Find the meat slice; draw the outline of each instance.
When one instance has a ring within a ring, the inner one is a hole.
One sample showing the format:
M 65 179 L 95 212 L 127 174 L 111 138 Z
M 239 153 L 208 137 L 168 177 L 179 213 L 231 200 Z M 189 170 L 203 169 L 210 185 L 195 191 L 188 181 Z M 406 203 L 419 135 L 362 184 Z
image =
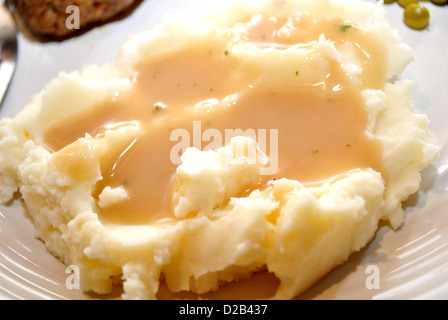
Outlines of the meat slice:
M 67 10 L 68 7 L 74 5 L 79 9 L 79 27 L 82 29 L 95 23 L 105 22 L 125 11 L 142 0 L 9 0 L 13 4 L 15 16 L 20 19 L 25 26 L 33 35 L 62 37 L 69 35 L 78 30 L 70 25 L 67 27 L 67 20 L 72 21 L 74 10 Z

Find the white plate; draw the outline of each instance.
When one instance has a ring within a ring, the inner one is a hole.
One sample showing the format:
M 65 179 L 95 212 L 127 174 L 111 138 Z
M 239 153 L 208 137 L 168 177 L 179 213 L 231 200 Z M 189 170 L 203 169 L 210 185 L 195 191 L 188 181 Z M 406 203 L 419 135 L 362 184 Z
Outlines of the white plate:
M 392 28 L 398 29 L 404 41 L 414 49 L 415 60 L 401 77 L 415 80 L 414 93 L 417 109 L 429 116 L 431 129 L 438 135 L 442 148 L 441 157 L 423 173 L 421 189 L 406 202 L 406 216 L 404 225 L 398 231 L 393 231 L 386 225 L 381 225 L 374 239 L 366 248 L 351 256 L 345 264 L 335 269 L 299 298 L 310 299 L 448 299 L 448 88 L 448 18 L 448 7 L 438 7 L 426 2 L 431 14 L 430 30 L 414 31 L 405 26 L 402 20 L 403 9 L 396 4 L 386 6 Z M 0 117 L 13 117 L 37 93 L 62 70 L 67 71 L 80 70 L 85 64 L 100 64 L 114 61 L 122 44 L 128 36 L 151 27 L 160 22 L 165 14 L 199 8 L 205 3 L 210 4 L 211 0 L 146 0 L 127 18 L 95 29 L 83 35 L 61 43 L 33 43 L 20 36 L 19 43 L 19 64 L 4 105 L 0 113 Z M 0 299 L 69 299 L 102 298 L 97 296 L 87 296 L 78 290 L 70 290 L 64 285 L 67 278 L 64 265 L 47 251 L 43 243 L 34 238 L 34 229 L 32 223 L 25 213 L 20 202 L 16 201 L 0 208 Z M 369 268 L 372 264 L 379 271 L 380 287 L 376 289 L 368 287 Z

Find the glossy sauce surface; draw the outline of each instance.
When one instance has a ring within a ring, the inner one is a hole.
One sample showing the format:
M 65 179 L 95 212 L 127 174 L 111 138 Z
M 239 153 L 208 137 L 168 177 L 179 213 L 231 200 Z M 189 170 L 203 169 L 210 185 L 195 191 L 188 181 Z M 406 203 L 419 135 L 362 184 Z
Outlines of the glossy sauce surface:
M 99 214 L 103 220 L 111 223 L 132 224 L 150 223 L 164 217 L 172 217 L 171 197 L 176 167 L 169 154 L 179 141 L 172 141 L 172 131 L 181 128 L 190 134 L 190 146 L 204 148 L 208 142 L 202 141 L 201 146 L 196 145 L 194 123 L 201 123 L 201 133 L 210 128 L 219 130 L 225 138 L 225 129 L 266 130 L 266 153 L 270 157 L 270 129 L 278 131 L 278 170 L 274 175 L 261 176 L 259 187 L 263 188 L 271 179 L 286 178 L 298 180 L 306 184 L 327 179 L 352 169 L 371 168 L 381 172 L 381 146 L 377 141 L 368 139 L 365 134 L 368 114 L 360 93 L 365 88 L 381 89 L 385 82 L 386 58 L 380 40 L 375 36 L 358 27 L 334 18 L 316 20 L 310 17 L 294 20 L 283 18 L 258 17 L 250 20 L 246 40 L 258 47 L 280 50 L 301 44 L 308 46 L 322 34 L 339 48 L 349 43 L 363 67 L 360 85 L 352 86 L 351 80 L 337 63 L 331 63 L 327 76 L 318 83 L 302 83 L 291 85 L 285 78 L 285 85 L 257 86 L 258 73 L 240 74 L 241 70 L 226 62 L 230 54 L 204 40 L 203 46 L 196 44 L 160 59 L 143 61 L 139 66 L 133 89 L 78 115 L 59 121 L 46 129 L 45 142 L 54 152 L 60 152 L 87 132 L 94 136 L 105 131 L 105 125 L 136 120 L 142 129 L 141 134 L 124 145 L 117 146 L 111 157 L 102 160 L 102 178 L 92 194 L 96 199 L 105 187 L 124 187 L 130 198 L 100 210 Z M 291 77 L 300 77 L 300 72 L 291 67 Z

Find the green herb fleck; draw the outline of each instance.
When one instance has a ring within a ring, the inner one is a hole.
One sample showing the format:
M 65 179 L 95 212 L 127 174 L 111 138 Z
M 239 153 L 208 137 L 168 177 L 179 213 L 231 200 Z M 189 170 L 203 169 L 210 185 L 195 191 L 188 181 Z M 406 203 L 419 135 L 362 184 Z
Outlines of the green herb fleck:
M 299 75 L 299 71 L 296 71 L 295 75 L 298 76 Z
M 341 30 L 344 32 L 348 29 L 352 27 L 352 24 L 346 23 L 348 24 L 344 24 L 341 26 Z
M 223 53 L 227 56 L 228 56 L 229 52 L 227 50 Z
M 317 149 L 312 150 L 310 151 L 315 154 L 319 152 L 319 150 Z
M 155 104 L 153 110 L 154 113 L 158 112 L 166 108 L 166 105 L 160 102 L 159 102 Z

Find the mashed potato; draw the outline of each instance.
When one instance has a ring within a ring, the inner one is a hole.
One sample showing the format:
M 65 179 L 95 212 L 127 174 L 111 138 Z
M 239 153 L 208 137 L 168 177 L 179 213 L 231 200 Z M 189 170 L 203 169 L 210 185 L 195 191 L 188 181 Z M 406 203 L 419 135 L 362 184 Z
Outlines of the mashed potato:
M 129 39 L 115 65 L 89 66 L 80 72 L 64 73 L 50 83 L 13 119 L 2 119 L 0 123 L 0 200 L 7 203 L 18 191 L 35 223 L 37 237 L 43 240 L 50 251 L 68 265 L 79 266 L 83 291 L 109 294 L 114 285 L 123 285 L 123 299 L 156 299 L 162 280 L 171 292 L 189 291 L 201 294 L 216 290 L 222 285 L 264 271 L 276 277 L 279 283 L 273 298 L 291 300 L 372 240 L 380 219 L 388 220 L 394 229 L 403 223 L 402 201 L 419 189 L 420 172 L 438 156 L 439 148 L 434 134 L 429 131 L 427 116 L 415 112 L 411 91 L 413 81 L 396 79 L 412 59 L 411 50 L 388 25 L 382 6 L 356 0 L 312 1 L 279 1 L 233 2 L 227 11 L 178 18 Z

